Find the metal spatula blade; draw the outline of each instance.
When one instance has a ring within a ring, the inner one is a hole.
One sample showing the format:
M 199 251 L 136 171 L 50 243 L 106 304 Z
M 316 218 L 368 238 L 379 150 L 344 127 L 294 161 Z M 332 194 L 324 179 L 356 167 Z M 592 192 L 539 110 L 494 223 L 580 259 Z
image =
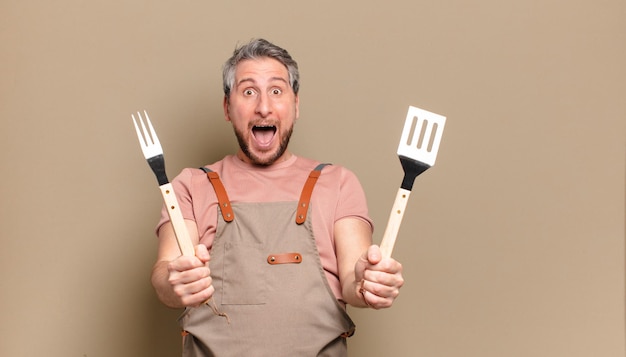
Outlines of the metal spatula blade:
M 404 177 L 395 199 L 381 244 L 381 250 L 384 257 L 390 257 L 393 249 L 408 200 L 416 177 L 434 165 L 445 125 L 446 117 L 416 107 L 410 106 L 406 118 L 397 153 L 404 171 Z

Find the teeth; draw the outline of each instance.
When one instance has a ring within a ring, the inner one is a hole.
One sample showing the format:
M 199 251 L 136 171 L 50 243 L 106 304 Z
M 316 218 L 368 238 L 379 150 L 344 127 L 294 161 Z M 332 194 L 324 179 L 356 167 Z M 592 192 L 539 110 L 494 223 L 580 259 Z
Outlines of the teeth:
M 268 146 L 272 142 L 273 138 L 276 134 L 277 129 L 276 126 L 270 125 L 256 125 L 252 127 L 252 134 L 257 142 L 257 144 L 264 147 Z
M 253 130 L 271 130 L 275 131 L 276 129 L 276 127 L 272 125 L 255 125 L 254 127 L 253 125 Z

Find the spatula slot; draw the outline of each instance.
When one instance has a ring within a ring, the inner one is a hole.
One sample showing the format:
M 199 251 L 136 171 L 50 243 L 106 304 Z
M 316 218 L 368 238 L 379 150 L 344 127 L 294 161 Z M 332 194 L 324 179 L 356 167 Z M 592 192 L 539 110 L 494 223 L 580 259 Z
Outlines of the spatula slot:
M 439 124 L 437 122 L 431 124 L 426 118 L 420 121 L 418 117 L 413 117 L 406 145 L 415 147 L 418 149 L 424 148 L 427 152 L 431 152 L 434 144 Z M 416 133 L 420 134 L 416 137 L 414 136 Z
M 408 132 L 408 136 L 406 139 L 405 145 L 410 146 L 414 145 L 413 144 L 414 134 L 416 129 L 418 118 L 416 117 L 412 117 L 410 125 Z
M 424 145 L 424 140 L 426 136 L 426 129 L 428 129 L 428 120 L 424 120 L 426 119 L 422 120 L 422 126 L 420 129 L 420 135 L 417 140 L 417 148 L 420 149 L 422 148 L 422 145 Z M 418 120 L 418 118 L 415 118 L 415 120 Z
M 427 151 L 430 152 L 432 151 L 435 139 L 438 129 L 439 126 L 438 123 L 434 123 L 432 126 L 432 128 L 431 132 L 429 136 L 429 140 L 427 148 Z
M 423 120 L 421 123 L 421 126 L 418 139 L 417 146 L 418 149 L 421 149 L 423 144 L 428 126 L 428 122 L 427 120 Z
M 426 120 L 421 120 L 416 116 L 412 116 L 411 123 L 409 133 L 407 140 L 406 145 L 420 149 L 423 145 L 426 134 L 428 123 Z

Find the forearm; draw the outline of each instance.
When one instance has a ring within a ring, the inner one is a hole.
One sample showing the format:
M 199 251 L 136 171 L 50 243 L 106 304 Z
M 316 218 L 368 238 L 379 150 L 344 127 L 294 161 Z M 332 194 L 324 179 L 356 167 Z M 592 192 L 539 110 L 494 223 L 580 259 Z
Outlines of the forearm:
M 335 223 L 335 243 L 337 251 L 337 255 L 339 272 L 342 289 L 343 300 L 350 305 L 356 307 L 368 307 L 360 291 L 362 284 L 362 277 L 357 277 L 355 267 L 362 254 L 367 250 L 371 243 L 371 237 L 372 233 L 371 226 L 362 220 L 354 218 L 346 218 Z

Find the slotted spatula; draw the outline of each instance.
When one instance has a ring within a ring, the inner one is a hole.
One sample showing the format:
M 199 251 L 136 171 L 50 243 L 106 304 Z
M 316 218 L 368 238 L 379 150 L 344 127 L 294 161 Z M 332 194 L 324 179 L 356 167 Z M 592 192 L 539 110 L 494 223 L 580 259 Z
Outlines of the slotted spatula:
M 434 165 L 445 125 L 446 117 L 416 107 L 410 106 L 406 118 L 397 153 L 404 171 L 404 176 L 401 186 L 398 190 L 382 240 L 380 247 L 384 257 L 390 257 L 393 249 L 409 197 L 416 177 Z

